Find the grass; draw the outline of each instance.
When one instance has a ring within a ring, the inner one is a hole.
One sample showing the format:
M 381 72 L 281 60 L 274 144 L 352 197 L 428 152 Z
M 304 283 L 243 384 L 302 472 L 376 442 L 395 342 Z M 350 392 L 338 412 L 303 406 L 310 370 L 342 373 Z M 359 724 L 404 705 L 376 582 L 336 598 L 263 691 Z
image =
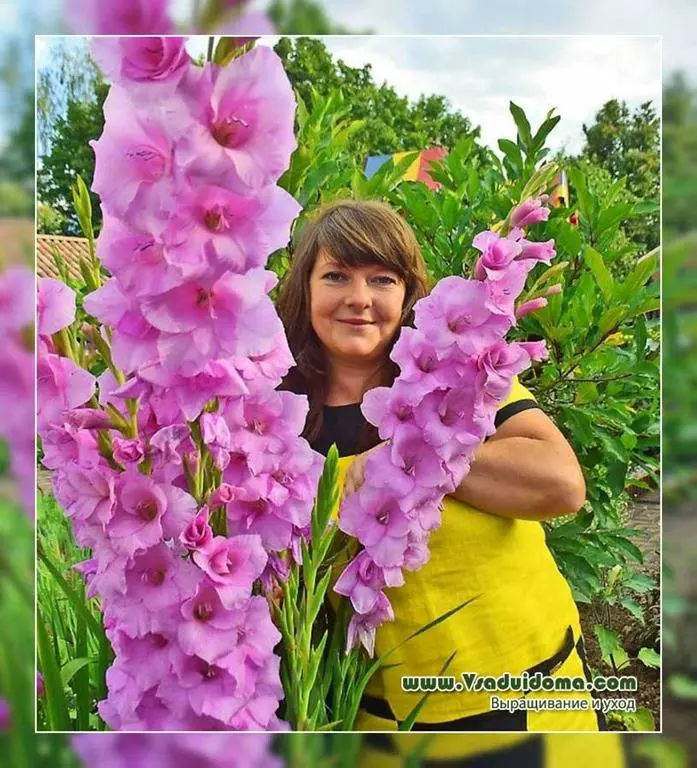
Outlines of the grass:
M 78 548 L 74 543 L 69 522 L 53 496 L 41 494 L 39 498 L 37 513 L 37 548 L 39 555 L 37 574 L 37 642 L 38 664 L 44 676 L 45 694 L 38 706 L 37 726 L 39 730 L 85 731 L 104 730 L 105 726 L 97 714 L 97 702 L 106 697 L 105 672 L 114 657 L 104 631 L 98 601 L 86 598 L 83 578 L 72 566 L 90 557 L 89 551 Z

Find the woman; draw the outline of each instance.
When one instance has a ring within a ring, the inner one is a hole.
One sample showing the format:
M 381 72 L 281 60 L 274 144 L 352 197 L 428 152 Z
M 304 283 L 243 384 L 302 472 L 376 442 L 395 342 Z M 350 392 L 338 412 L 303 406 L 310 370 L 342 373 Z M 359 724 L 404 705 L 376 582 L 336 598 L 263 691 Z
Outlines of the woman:
M 423 694 L 401 690 L 401 675 L 436 675 L 452 652 L 457 652 L 448 674 L 517 675 L 526 670 L 566 676 L 587 676 L 579 618 L 570 590 L 546 546 L 541 520 L 576 512 L 585 501 L 585 484 L 577 459 L 564 437 L 537 405 L 532 394 L 516 381 L 510 395 L 498 410 L 495 433 L 477 450 L 471 469 L 455 492 L 444 500 L 443 525 L 430 537 L 431 560 L 417 572 L 405 572 L 404 586 L 386 590 L 396 618 L 380 627 L 375 640 L 378 657 L 416 630 L 469 598 L 477 598 L 449 619 L 405 644 L 390 660 L 400 665 L 380 672 L 371 680 L 356 725 L 359 730 L 396 730 Z M 325 454 L 332 443 L 337 443 L 344 494 L 361 486 L 366 455 L 380 442 L 376 431 L 361 415 L 360 403 L 365 392 L 378 385 L 391 385 L 399 371 L 388 356 L 402 326 L 412 323 L 414 303 L 427 294 L 427 273 L 411 228 L 387 205 L 375 202 L 340 201 L 322 210 L 305 226 L 279 293 L 278 307 L 296 363 L 283 386 L 308 395 L 310 406 L 304 434 L 314 448 Z M 492 710 L 489 691 L 433 693 L 420 712 L 414 730 L 493 731 L 593 731 L 604 726 L 593 709 L 518 711 Z M 564 696 L 590 701 L 590 694 L 565 692 Z

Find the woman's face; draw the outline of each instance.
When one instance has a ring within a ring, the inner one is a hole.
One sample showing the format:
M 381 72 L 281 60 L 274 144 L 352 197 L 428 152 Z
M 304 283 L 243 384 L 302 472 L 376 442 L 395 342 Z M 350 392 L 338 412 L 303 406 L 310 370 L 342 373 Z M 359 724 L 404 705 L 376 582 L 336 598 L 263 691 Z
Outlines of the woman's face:
M 406 287 L 404 281 L 394 272 L 377 264 L 357 267 L 343 267 L 332 259 L 330 253 L 321 249 L 310 276 L 310 305 L 311 323 L 330 360 L 334 358 L 354 362 L 374 362 L 384 355 L 387 346 L 399 328 Z

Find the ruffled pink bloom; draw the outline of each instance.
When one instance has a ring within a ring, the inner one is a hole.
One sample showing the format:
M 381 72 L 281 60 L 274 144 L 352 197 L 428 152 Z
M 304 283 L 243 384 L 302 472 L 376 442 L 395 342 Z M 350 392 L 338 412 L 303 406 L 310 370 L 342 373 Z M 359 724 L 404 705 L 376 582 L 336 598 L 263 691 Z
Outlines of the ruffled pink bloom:
M 477 446 L 487 434 L 481 422 L 476 419 L 475 408 L 476 396 L 474 387 L 467 389 L 455 389 L 448 391 L 437 391 L 424 398 L 416 414 L 415 421 L 422 433 L 424 442 L 437 449 L 455 441 L 460 446 Z
M 219 270 L 228 269 L 237 273 L 264 266 L 270 254 L 288 243 L 291 224 L 302 208 L 291 195 L 279 187 L 272 185 L 259 190 L 252 196 L 232 191 L 223 187 L 208 184 L 204 186 L 183 188 L 178 196 L 176 212 L 162 236 L 168 247 L 168 258 L 173 264 L 186 266 L 192 256 L 207 257 L 211 265 Z
M 131 35 L 154 34 L 167 34 L 174 27 L 168 14 L 169 4 L 168 0 L 123 0 L 117 4 L 100 2 L 100 0 L 67 0 L 67 18 L 72 32 L 76 34 L 113 35 L 118 34 Z
M 186 376 L 168 371 L 156 363 L 147 364 L 139 369 L 139 376 L 149 382 L 172 392 L 184 416 L 188 421 L 192 421 L 199 416 L 206 403 L 217 397 L 230 398 L 248 394 L 249 390 L 239 374 L 236 366 L 230 359 L 220 359 L 208 362 L 199 373 L 192 376 Z
M 365 550 L 358 554 L 344 570 L 338 579 L 334 587 L 335 592 L 349 597 L 356 612 L 363 614 L 368 613 L 374 609 L 378 600 L 378 593 L 385 587 L 397 587 L 403 585 L 404 579 L 400 567 L 388 567 L 382 568 L 376 564 Z
M 275 505 L 265 498 L 261 497 L 254 499 L 232 501 L 227 506 L 228 535 L 247 534 L 256 534 L 260 536 L 264 547 L 267 551 L 279 551 L 289 548 L 294 524 L 283 516 L 283 508 Z
M 46 468 L 55 470 L 74 462 L 82 468 L 96 467 L 100 460 L 96 439 L 91 433 L 67 425 L 66 427 L 52 427 L 42 431 L 42 444 L 43 454 L 42 463 Z
M 63 282 L 50 278 L 39 278 L 37 288 L 38 314 L 38 325 L 37 330 L 40 335 L 49 336 L 70 325 L 75 320 L 75 292 Z
M 209 524 L 209 507 L 204 505 L 196 515 L 187 525 L 180 535 L 179 539 L 184 546 L 190 550 L 205 549 L 213 540 L 213 532 Z
M 128 293 L 135 298 L 162 293 L 182 283 L 193 273 L 200 270 L 201 262 L 193 259 L 184 264 L 171 262 L 165 242 L 161 238 L 142 230 L 131 227 L 118 218 L 105 213 L 102 228 L 96 242 L 97 254 L 103 264 L 116 278 L 123 293 Z
M 226 187 L 240 191 L 251 188 L 257 190 L 275 183 L 287 168 L 296 145 L 294 130 L 295 98 L 281 60 L 271 48 L 258 46 L 220 69 L 204 68 L 199 77 L 193 78 L 189 86 L 191 107 L 199 122 L 199 127 L 182 137 L 180 157 L 189 174 L 195 174 Z
M 376 488 L 366 484 L 356 493 L 347 498 L 343 506 L 339 527 L 346 533 L 355 537 L 365 546 L 366 550 L 376 564 L 385 567 L 392 567 L 401 565 L 409 527 L 409 522 L 393 492 L 385 488 Z
M 180 37 L 97 37 L 91 41 L 91 53 L 94 60 L 109 80 L 119 86 L 165 86 L 164 94 L 170 94 L 176 87 L 185 73 L 190 61 L 185 49 L 186 38 Z M 152 99 L 156 92 L 151 87 L 136 91 L 140 98 Z
M 555 246 L 555 241 L 552 239 L 542 242 L 535 242 L 524 239 L 522 230 L 515 228 L 508 234 L 507 239 L 515 241 L 521 250 L 516 260 L 525 260 L 530 259 L 534 261 L 540 261 L 544 263 L 549 264 L 552 258 L 556 255 Z
M 275 389 L 280 383 L 282 379 L 295 364 L 284 333 L 278 335 L 270 352 L 264 354 L 245 357 L 233 357 L 235 366 L 244 380 L 258 382 L 262 379 L 266 379 L 271 387 Z
M 454 276 L 441 279 L 430 294 L 428 302 L 420 301 L 415 305 L 415 317 L 417 326 L 422 330 L 427 340 L 437 348 L 445 350 L 456 344 L 464 354 L 474 354 L 485 348 L 503 335 L 511 326 L 504 319 L 492 314 L 487 305 L 489 283 L 464 279 Z
M 37 365 L 37 389 L 38 425 L 40 429 L 63 425 L 63 411 L 79 407 L 93 396 L 95 389 L 95 378 L 91 374 L 75 364 L 72 360 L 52 354 L 39 357 Z
M 195 654 L 212 664 L 230 652 L 232 631 L 240 622 L 240 612 L 227 610 L 222 604 L 214 583 L 204 576 L 194 594 L 183 602 L 180 609 L 181 619 L 178 625 L 177 634 L 179 644 L 184 653 Z
M 33 324 L 35 311 L 34 282 L 35 278 L 32 270 L 19 266 L 11 266 L 3 270 L 0 280 L 0 334 L 21 330 Z
M 64 422 L 67 427 L 71 427 L 77 430 L 102 429 L 110 429 L 112 425 L 110 416 L 105 412 L 99 409 L 93 408 L 77 408 L 64 412 Z
M 481 251 L 482 255 L 477 262 L 475 270 L 475 276 L 477 280 L 489 279 L 494 281 L 500 279 L 508 266 L 521 252 L 521 245 L 516 241 L 503 238 L 491 231 L 479 233 L 473 240 L 474 247 Z
M 243 275 L 227 273 L 217 280 L 213 279 L 194 281 L 143 302 L 143 312 L 148 322 L 162 333 L 157 343 L 161 363 L 168 371 L 180 371 L 185 375 L 194 375 L 200 372 L 211 359 L 227 355 L 234 351 L 249 354 L 258 354 L 270 351 L 270 342 L 278 331 L 280 321 L 266 292 L 272 288 L 276 281 L 274 274 L 258 268 Z
M 386 621 L 394 620 L 394 613 L 389 601 L 383 592 L 378 592 L 375 604 L 371 612 L 364 614 L 354 614 L 349 622 L 346 651 L 347 654 L 354 646 L 362 644 L 370 657 L 374 656 L 375 635 L 377 627 Z
M 80 522 L 103 526 L 109 523 L 113 517 L 116 506 L 115 486 L 116 474 L 105 466 L 90 468 L 81 468 L 73 463 L 63 468 L 56 477 L 54 488 L 57 498 L 65 510 L 67 516 Z
M 112 440 L 113 454 L 114 460 L 123 465 L 130 464 L 139 464 L 145 457 L 145 447 L 142 439 L 132 439 L 113 437 Z
M 196 502 L 188 493 L 174 486 L 159 486 L 149 477 L 129 468 L 120 478 L 119 497 L 119 504 L 116 512 L 109 523 L 107 533 L 113 546 L 130 556 L 138 550 L 154 546 L 163 538 L 176 538 L 196 512 Z
M 457 374 L 448 360 L 449 352 L 435 349 L 432 343 L 428 341 L 420 330 L 403 327 L 390 355 L 391 359 L 400 366 L 401 371 L 398 381 L 401 389 L 403 384 L 408 385 L 409 399 L 413 398 L 418 401 L 427 393 L 437 388 L 457 385 Z
M 422 400 L 422 395 L 407 383 L 398 379 L 391 387 L 377 387 L 365 393 L 361 406 L 362 413 L 369 422 L 379 427 L 380 437 L 384 440 L 391 438 L 399 425 L 413 422 L 416 411 Z
M 92 189 L 100 196 L 102 207 L 106 212 L 128 219 L 137 226 L 139 222 L 151 222 L 153 216 L 164 216 L 175 200 L 172 173 L 172 139 L 155 113 L 138 112 L 125 90 L 114 85 L 110 90 L 104 104 L 105 127 L 100 139 L 89 142 L 95 153 L 95 169 Z
M 510 221 L 512 227 L 521 228 L 539 222 L 548 220 L 550 211 L 545 205 L 548 199 L 548 195 L 542 195 L 537 198 L 529 198 L 515 208 L 511 214 Z
M 533 261 L 514 261 L 507 269 L 503 277 L 496 281 L 489 281 L 485 284 L 487 292 L 486 306 L 491 313 L 498 316 L 500 321 L 506 321 L 501 325 L 506 329 L 497 334 L 500 339 L 508 329 L 515 324 L 515 302 L 522 291 L 530 270 L 533 265 Z
M 266 564 L 267 555 L 258 536 L 249 536 L 239 535 L 232 538 L 217 536 L 202 548 L 196 549 L 193 554 L 193 560 L 212 581 L 224 607 L 231 609 L 237 604 L 251 596 L 252 584 L 261 574 Z

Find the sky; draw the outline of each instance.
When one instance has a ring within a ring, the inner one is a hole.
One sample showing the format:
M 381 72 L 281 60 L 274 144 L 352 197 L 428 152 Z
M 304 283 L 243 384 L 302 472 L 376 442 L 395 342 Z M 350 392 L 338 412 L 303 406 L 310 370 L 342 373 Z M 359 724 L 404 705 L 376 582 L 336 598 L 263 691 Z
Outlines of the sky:
M 697 85 L 697 47 L 693 43 L 694 31 L 697 27 L 697 3 L 692 0 L 537 0 L 533 3 L 514 0 L 412 0 L 320 0 L 330 19 L 351 29 L 369 29 L 382 34 L 434 34 L 453 33 L 473 35 L 492 34 L 663 35 L 663 75 L 682 70 Z M 536 76 L 543 79 L 546 94 L 551 101 L 560 102 L 568 91 L 578 90 L 578 100 L 567 106 L 565 114 L 579 122 L 587 118 L 588 90 L 601 70 L 600 63 L 605 61 L 609 82 L 628 83 L 624 98 L 633 99 L 631 91 L 639 90 L 636 81 L 653 63 L 642 60 L 636 73 L 628 70 L 637 60 L 627 43 L 603 52 L 598 62 L 577 44 L 560 50 L 557 62 L 539 50 L 534 55 Z M 37 0 L 19 12 L 20 0 L 3 0 L 0 4 L 0 27 L 5 35 L 59 32 L 59 17 L 68 0 Z M 445 70 L 439 56 L 441 91 L 450 96 L 456 78 L 462 77 L 469 83 L 473 77 L 488 83 L 491 76 L 495 88 L 500 86 L 501 74 L 495 72 L 496 64 L 480 62 L 476 75 L 466 70 L 459 60 L 450 59 L 451 68 Z M 386 57 L 382 51 L 371 51 L 377 77 L 394 75 L 392 82 L 398 90 L 409 89 L 410 95 L 422 80 L 422 75 L 414 72 L 412 66 L 401 86 L 394 64 L 398 51 Z M 495 94 L 490 95 L 488 109 L 471 91 L 465 104 L 482 112 L 482 128 L 495 132 L 502 129 L 493 123 Z M 194 0 L 171 0 L 175 18 L 187 19 Z M 573 87 L 560 77 L 560 67 L 569 67 L 573 76 Z M 350 65 L 359 52 L 341 49 L 341 54 Z M 530 88 L 519 82 L 521 102 L 530 97 Z M 577 141 L 577 131 L 570 127 L 565 135 L 570 142 Z M 269 0 L 253 0 L 253 6 L 264 9 Z M 3 132 L 3 115 L 0 107 L 0 140 Z M 565 126 L 561 124 L 554 133 L 560 138 Z M 452 101 L 460 106 L 459 96 L 453 94 Z

